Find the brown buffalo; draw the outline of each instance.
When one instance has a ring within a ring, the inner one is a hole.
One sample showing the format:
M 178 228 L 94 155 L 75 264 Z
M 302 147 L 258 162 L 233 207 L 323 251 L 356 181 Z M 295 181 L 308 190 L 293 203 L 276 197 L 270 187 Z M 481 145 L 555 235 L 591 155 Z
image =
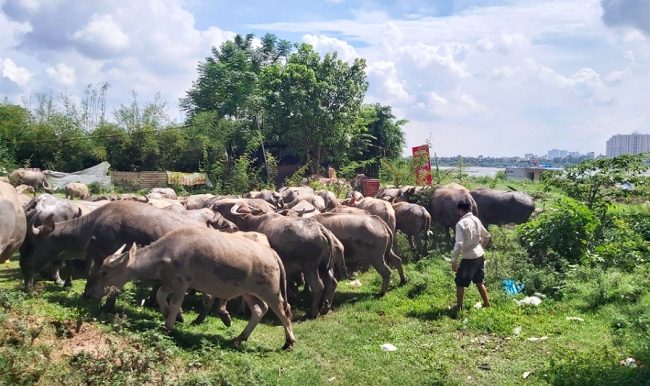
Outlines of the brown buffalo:
M 393 204 L 396 216 L 396 228 L 407 236 L 412 250 L 416 250 L 422 255 L 426 255 L 429 234 L 428 234 L 431 223 L 431 217 L 425 208 L 419 205 L 403 202 Z M 424 242 L 423 244 L 420 235 L 424 233 Z M 413 240 L 415 238 L 415 246 Z
M 233 340 L 237 344 L 245 341 L 270 307 L 279 318 L 285 329 L 285 340 L 284 349 L 291 349 L 295 340 L 292 330 L 291 322 L 292 312 L 287 300 L 286 273 L 280 258 L 271 248 L 244 238 L 218 232 L 201 227 L 190 227 L 170 232 L 159 240 L 137 251 L 135 244 L 127 253 L 121 253 L 126 245 L 104 260 L 101 268 L 93 277 L 94 284 L 86 287 L 84 294 L 98 300 L 105 296 L 105 288 L 113 286 L 120 288 L 131 280 L 158 280 L 163 283 L 157 294 L 157 299 L 166 322 L 167 331 L 172 331 L 183 300 L 188 289 L 195 289 L 213 298 L 228 299 L 243 295 L 252 312 L 252 316 L 243 332 Z M 167 303 L 167 297 L 171 293 L 171 301 Z
M 3 263 L 11 257 L 20 247 L 25 239 L 26 231 L 26 217 L 15 190 L 10 184 L 4 182 L 0 182 L 0 263 Z
M 37 171 L 26 170 L 20 169 L 16 169 L 9 174 L 8 179 L 14 183 L 19 184 L 23 184 L 31 186 L 36 191 L 42 188 L 49 194 L 53 194 L 55 190 L 54 188 L 50 186 L 45 175 L 41 172 Z
M 81 183 L 70 183 L 65 186 L 64 190 L 65 194 L 65 198 L 71 197 L 70 198 L 72 201 L 75 197 L 79 197 L 80 199 L 84 199 L 90 196 L 88 188 L 85 184 Z

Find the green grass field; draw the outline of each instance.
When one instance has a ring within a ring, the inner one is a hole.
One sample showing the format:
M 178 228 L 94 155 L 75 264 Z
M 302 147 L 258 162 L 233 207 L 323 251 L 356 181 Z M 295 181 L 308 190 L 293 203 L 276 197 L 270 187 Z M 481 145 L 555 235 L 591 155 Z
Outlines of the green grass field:
M 443 257 L 450 254 L 433 250 L 427 258 L 405 265 L 409 282 L 401 287 L 395 271 L 387 296 L 376 300 L 381 277 L 372 269 L 357 276 L 363 286 L 354 288 L 346 279 L 339 284 L 332 313 L 314 320 L 304 320 L 305 297 L 294 309 L 294 330 L 297 340 L 293 352 L 281 351 L 284 333 L 271 311 L 241 347 L 234 347 L 229 341 L 240 333 L 248 319 L 237 315 L 235 300 L 229 306 L 234 324 L 228 329 L 213 315 L 200 327 L 189 324 L 201 305 L 200 296 L 187 296 L 184 304 L 185 320 L 171 336 L 161 331 L 163 320 L 158 310 L 139 306 L 147 294 L 147 287 L 129 284 L 118 302 L 118 316 L 99 313 L 99 306 L 80 297 L 86 280 L 75 280 L 73 289 L 65 289 L 47 281 L 38 282 L 34 293 L 24 293 L 17 260 L 0 267 L 0 385 L 94 384 L 209 385 L 469 385 L 633 385 L 650 384 L 650 273 L 647 268 L 627 275 L 615 270 L 576 269 L 561 291 L 562 297 L 548 295 L 539 306 L 517 306 L 514 300 L 526 295 L 507 296 L 500 283 L 503 278 L 519 279 L 520 251 L 512 243 L 512 230 L 491 229 L 495 237 L 486 259 L 487 286 L 493 302 L 492 309 L 476 309 L 472 306 L 481 300 L 475 287 L 467 291 L 464 310 L 454 315 L 447 307 L 455 302 L 453 274 Z M 529 278 L 528 292 L 544 288 L 544 277 Z M 643 365 L 635 368 L 618 364 L 630 356 Z M 386 353 L 379 346 L 391 342 L 398 350 Z M 546 336 L 546 340 L 530 341 L 526 338 Z M 584 322 L 567 320 L 567 316 L 583 318 Z M 516 327 L 522 328 L 519 337 L 512 333 Z M 481 364 L 489 364 L 490 370 L 478 369 Z M 405 250 L 405 240 L 400 238 L 400 246 Z M 524 380 L 524 373 L 533 372 Z

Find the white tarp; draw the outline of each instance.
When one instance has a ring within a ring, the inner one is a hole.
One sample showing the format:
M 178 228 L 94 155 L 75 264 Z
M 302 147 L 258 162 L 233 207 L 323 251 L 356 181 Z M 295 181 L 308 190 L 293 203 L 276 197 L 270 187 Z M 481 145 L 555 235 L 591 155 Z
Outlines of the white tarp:
M 108 174 L 108 170 L 111 165 L 107 162 L 103 162 L 90 168 L 72 173 L 66 173 L 47 170 L 43 171 L 49 178 L 54 188 L 64 188 L 69 183 L 81 182 L 87 185 L 93 182 L 99 182 L 106 188 L 110 187 L 111 183 L 111 178 Z

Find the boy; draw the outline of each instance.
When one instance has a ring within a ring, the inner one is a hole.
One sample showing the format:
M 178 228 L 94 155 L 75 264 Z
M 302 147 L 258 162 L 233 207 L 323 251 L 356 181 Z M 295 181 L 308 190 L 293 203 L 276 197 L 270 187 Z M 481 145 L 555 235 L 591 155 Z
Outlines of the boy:
M 475 283 L 480 294 L 483 300 L 483 307 L 490 307 L 490 303 L 484 283 L 484 248 L 489 241 L 490 235 L 479 219 L 472 214 L 471 209 L 471 203 L 468 201 L 460 201 L 457 206 L 461 218 L 455 228 L 455 236 L 456 242 L 454 247 L 452 263 L 452 269 L 456 274 L 455 281 L 457 288 L 457 303 L 453 310 L 456 311 L 460 310 L 462 306 L 465 288 L 469 287 L 471 282 Z M 459 266 L 457 264 L 458 257 L 462 254 L 462 259 Z

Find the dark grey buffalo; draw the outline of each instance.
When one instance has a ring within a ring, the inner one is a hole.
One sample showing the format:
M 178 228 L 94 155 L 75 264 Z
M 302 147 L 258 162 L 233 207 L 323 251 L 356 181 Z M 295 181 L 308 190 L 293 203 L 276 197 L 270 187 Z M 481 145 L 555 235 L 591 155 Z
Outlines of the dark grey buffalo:
M 49 194 L 43 194 L 31 200 L 31 201 L 24 206 L 27 222 L 37 227 L 42 225 L 49 216 L 54 223 L 64 222 L 72 219 L 81 217 L 85 212 L 89 213 L 91 209 L 79 202 L 76 203 L 68 200 L 58 198 Z M 29 231 L 20 249 L 20 265 L 28 290 L 32 287 L 34 274 L 41 272 L 50 265 L 44 266 L 34 265 L 30 257 L 35 247 L 37 242 Z M 58 285 L 71 286 L 73 269 L 72 265 L 57 261 L 53 265 L 52 278 Z M 65 265 L 67 269 L 67 277 L 64 282 L 60 276 L 60 268 Z M 77 256 L 74 258 L 80 258 L 83 256 Z
M 251 192 L 243 197 L 245 198 L 260 199 L 265 201 L 270 204 L 276 208 L 281 209 L 284 205 L 283 198 L 281 194 L 273 190 L 263 190 L 259 192 Z
M 337 197 L 333 192 L 326 190 L 320 190 L 315 193 L 319 197 L 323 198 L 325 206 L 325 210 L 331 210 L 335 208 L 339 205 L 337 198 Z
M 416 250 L 420 255 L 426 255 L 428 240 L 428 234 L 431 223 L 431 217 L 425 208 L 419 205 L 403 202 L 398 202 L 392 205 L 396 216 L 396 229 L 404 233 L 407 237 L 412 250 Z M 420 234 L 423 234 L 424 244 L 422 241 Z
M 4 182 L 0 182 L 0 264 L 9 259 L 18 249 L 22 244 L 25 238 L 26 230 L 26 219 L 24 211 L 14 188 L 9 184 Z
M 241 237 L 222 233 L 202 227 L 189 227 L 173 231 L 146 247 L 138 249 L 134 244 L 130 251 L 122 253 L 125 245 L 105 259 L 84 291 L 86 295 L 98 300 L 105 296 L 105 288 L 113 286 L 120 288 L 132 280 L 155 280 L 163 283 L 156 294 L 163 315 L 166 319 L 165 325 L 168 331 L 172 330 L 187 290 L 194 289 L 215 298 L 227 300 L 242 295 L 251 309 L 252 316 L 243 332 L 233 340 L 236 344 L 245 341 L 270 307 L 278 317 L 285 330 L 285 349 L 291 349 L 295 341 L 291 324 L 291 309 L 287 301 L 287 291 L 286 274 L 282 263 L 276 252 L 264 245 Z M 171 302 L 167 302 L 167 296 L 171 294 Z
M 54 193 L 54 188 L 50 186 L 45 175 L 41 172 L 37 171 L 26 170 L 20 169 L 16 169 L 10 173 L 8 177 L 12 182 L 16 181 L 18 185 L 22 184 L 27 185 L 33 187 L 35 191 L 37 191 L 42 188 L 43 189 L 50 194 Z
M 229 220 L 234 222 L 242 231 L 256 231 L 266 235 L 270 244 L 278 253 L 290 278 L 302 273 L 311 291 L 311 306 L 307 316 L 314 319 L 319 311 L 324 314 L 329 311 L 337 284 L 331 269 L 335 261 L 335 236 L 326 228 L 315 220 L 308 218 L 285 217 L 277 213 L 262 213 L 258 211 L 259 215 L 254 215 L 252 209 L 244 204 L 241 208 L 237 203 L 222 202 L 217 204 L 214 209 Z
M 471 191 L 471 195 L 475 201 L 478 207 L 478 216 L 484 226 L 492 225 L 503 225 L 512 223 L 517 224 L 521 224 L 527 222 L 535 209 L 535 204 L 532 198 L 526 193 L 517 191 L 514 192 L 482 188 Z
M 33 220 L 27 225 L 33 241 L 31 250 L 24 257 L 21 253 L 21 261 L 27 269 L 22 269 L 28 287 L 32 282 L 33 267 L 43 268 L 59 259 L 71 259 L 86 255 L 92 263 L 91 274 L 97 271 L 101 266 L 103 259 L 125 244 L 147 245 L 160 238 L 170 231 L 184 227 L 200 225 L 197 220 L 173 212 L 155 208 L 141 203 L 130 201 L 115 201 L 105 205 L 85 216 L 56 224 L 52 215 L 48 216 L 41 227 L 35 227 Z M 107 309 L 113 308 L 115 298 L 111 297 L 107 303 Z M 90 278 L 86 285 L 93 285 Z
M 478 208 L 468 189 L 455 183 L 435 187 L 435 190 L 430 199 L 428 209 L 431 216 L 431 221 L 440 225 L 445 228 L 445 235 L 448 243 L 452 242 L 450 231 L 457 223 L 460 219 L 460 215 L 457 208 L 457 204 L 461 201 L 468 201 L 471 205 L 471 210 L 474 215 L 478 215 Z
M 302 186 L 300 187 L 284 187 L 280 188 L 278 192 L 279 192 L 282 197 L 285 204 L 293 201 L 300 195 L 310 194 L 314 194 L 313 188 Z

